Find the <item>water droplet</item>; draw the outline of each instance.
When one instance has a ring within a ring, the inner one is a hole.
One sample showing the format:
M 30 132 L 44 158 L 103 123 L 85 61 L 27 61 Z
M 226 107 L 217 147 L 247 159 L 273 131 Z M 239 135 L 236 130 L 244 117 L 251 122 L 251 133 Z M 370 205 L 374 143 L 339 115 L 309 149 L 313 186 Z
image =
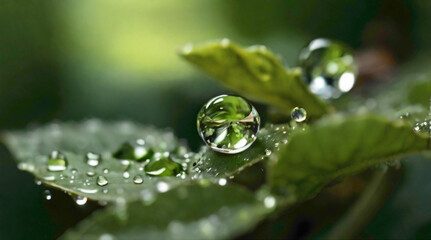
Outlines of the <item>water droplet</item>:
M 36 185 L 40 186 L 42 183 L 42 181 L 38 179 L 35 179 L 34 181 Z
M 224 178 L 222 178 L 218 180 L 218 184 L 221 186 L 225 186 L 227 184 L 227 180 Z
M 65 170 L 68 164 L 67 160 L 64 154 L 63 154 L 59 151 L 55 150 L 57 151 L 52 151 L 50 155 L 49 154 L 48 165 L 48 170 L 51 171 L 55 172 L 57 171 L 61 171 Z
M 160 181 L 162 182 L 158 182 L 156 185 L 157 190 L 162 193 L 167 192 L 169 190 L 169 186 L 166 182 Z
M 86 175 L 91 177 L 95 175 L 95 172 L 93 171 L 88 171 L 86 174 Z
M 174 161 L 169 157 L 164 156 L 160 156 L 158 157 L 153 159 L 143 167 L 147 175 L 154 176 L 162 177 L 165 176 L 175 176 L 183 172 L 183 168 L 182 165 Z
M 87 198 L 87 197 L 80 196 L 76 196 L 75 199 L 75 201 L 77 205 L 84 205 L 86 204 L 88 199 Z
M 137 184 L 142 184 L 143 183 L 143 179 L 140 175 L 136 175 L 133 180 L 134 183 Z
M 51 200 L 52 199 L 52 195 L 51 191 L 47 189 L 47 191 L 46 189 L 43 193 L 45 199 L 47 200 Z
M 93 152 L 88 152 L 85 156 L 85 161 L 88 165 L 93 166 L 93 167 L 98 166 L 101 161 L 101 156 L 99 154 L 91 153 Z
M 276 205 L 276 200 L 274 196 L 266 196 L 264 199 L 264 204 L 266 208 L 274 208 Z
M 299 57 L 299 64 L 303 71 L 304 77 L 312 92 L 326 99 L 337 98 L 343 93 L 350 91 L 353 87 L 356 81 L 356 72 L 357 68 L 354 61 L 353 52 L 351 49 L 342 43 L 335 41 L 321 38 L 310 41 L 309 45 L 302 50 Z
M 268 156 L 270 156 L 272 153 L 272 151 L 268 149 L 265 150 L 265 155 Z
M 143 139 L 139 139 L 132 143 L 128 142 L 123 143 L 119 149 L 114 153 L 113 154 L 114 157 L 118 159 L 134 160 L 139 161 L 143 161 L 151 157 L 154 153 L 154 151 L 150 148 L 146 146 L 145 147 L 145 142 Z
M 302 108 L 296 107 L 291 111 L 291 118 L 297 122 L 304 122 L 302 121 L 306 120 L 307 114 L 306 110 Z
M 74 174 L 76 174 L 78 170 L 76 168 L 72 168 L 74 169 L 71 169 L 71 173 Z
M 109 169 L 108 168 L 104 168 L 106 169 L 103 169 L 103 173 L 105 174 L 109 173 Z
M 102 186 L 104 186 L 108 184 L 108 181 L 106 177 L 102 176 L 98 176 L 97 179 L 97 185 Z
M 245 150 L 256 140 L 256 136 L 259 130 L 260 124 L 260 118 L 258 113 L 254 107 L 244 99 L 236 96 L 220 95 L 210 100 L 203 106 L 198 115 L 197 124 L 198 133 L 206 144 L 213 150 L 224 153 L 232 154 L 241 152 Z
M 124 171 L 123 174 L 123 178 L 128 179 L 130 177 L 130 173 L 128 171 Z
M 101 235 L 100 234 L 99 240 L 114 240 L 114 237 L 111 235 L 106 233 Z

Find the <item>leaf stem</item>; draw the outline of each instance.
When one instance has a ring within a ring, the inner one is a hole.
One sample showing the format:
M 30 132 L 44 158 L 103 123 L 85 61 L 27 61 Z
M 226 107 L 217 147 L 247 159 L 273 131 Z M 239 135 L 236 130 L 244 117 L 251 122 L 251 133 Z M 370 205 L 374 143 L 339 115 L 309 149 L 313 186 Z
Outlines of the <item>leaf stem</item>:
M 374 216 L 387 199 L 386 196 L 391 190 L 394 183 L 393 179 L 394 175 L 394 170 L 388 169 L 386 170 L 379 170 L 374 173 L 369 185 L 354 205 L 345 215 L 333 229 L 326 235 L 325 239 L 353 239 L 366 225 Z

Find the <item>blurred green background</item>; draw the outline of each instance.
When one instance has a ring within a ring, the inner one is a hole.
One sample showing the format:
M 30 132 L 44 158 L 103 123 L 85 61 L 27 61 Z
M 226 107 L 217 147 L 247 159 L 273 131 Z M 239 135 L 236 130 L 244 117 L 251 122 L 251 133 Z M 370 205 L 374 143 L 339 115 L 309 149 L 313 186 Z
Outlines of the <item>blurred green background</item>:
M 176 1 L 172 0 L 156 1 L 73 0 L 69 1 L 11 1 L 0 1 L 0 130 L 23 128 L 31 124 L 39 124 L 56 119 L 63 120 L 77 120 L 92 117 L 107 119 L 130 119 L 143 123 L 172 128 L 178 137 L 187 140 L 193 150 L 201 144 L 195 128 L 196 113 L 204 102 L 215 95 L 228 92 L 176 56 L 178 48 L 190 42 L 195 43 L 214 39 L 229 38 L 243 45 L 264 44 L 280 55 L 286 65 L 295 66 L 298 53 L 312 38 L 323 37 L 341 40 L 355 48 L 361 71 L 358 87 L 369 85 L 371 81 L 380 82 L 389 81 L 402 65 L 419 55 L 426 55 L 431 45 L 431 2 L 424 0 L 379 0 L 373 1 L 333 0 L 323 1 L 313 0 L 261 1 L 257 0 L 227 1 Z M 34 185 L 31 175 L 17 171 L 9 152 L 0 145 L 0 239 L 50 239 L 56 236 L 74 221 L 60 221 L 49 211 L 41 196 L 42 187 Z M 381 233 L 377 223 L 376 227 L 371 226 L 362 237 L 389 236 Z M 85 209 L 68 209 L 74 214 L 85 216 Z M 289 236 L 298 239 L 304 238 L 305 234 Z M 263 112 L 265 107 L 258 104 L 258 110 Z

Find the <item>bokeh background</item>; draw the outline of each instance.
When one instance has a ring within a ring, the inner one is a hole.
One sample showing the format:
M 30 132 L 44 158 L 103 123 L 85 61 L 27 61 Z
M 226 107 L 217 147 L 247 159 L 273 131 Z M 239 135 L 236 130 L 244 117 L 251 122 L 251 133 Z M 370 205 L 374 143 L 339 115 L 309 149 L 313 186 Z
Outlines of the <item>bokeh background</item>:
M 357 92 L 362 88 L 391 80 L 404 65 L 419 57 L 426 56 L 431 45 L 431 2 L 426 0 L 380 0 L 370 1 L 350 0 L 304 1 L 296 0 L 278 1 L 243 0 L 239 1 L 205 1 L 195 0 L 183 1 L 167 0 L 161 1 L 149 0 L 145 1 L 83 0 L 57 1 L 47 0 L 11 1 L 0 1 L 0 130 L 18 129 L 55 120 L 78 120 L 93 117 L 108 119 L 129 119 L 140 122 L 173 129 L 177 136 L 187 140 L 193 150 L 201 144 L 195 128 L 196 114 L 204 102 L 215 95 L 228 92 L 205 75 L 183 61 L 176 54 L 178 48 L 190 42 L 195 43 L 216 39 L 229 38 L 243 45 L 263 44 L 280 55 L 287 66 L 295 66 L 299 51 L 309 41 L 318 37 L 333 38 L 347 43 L 355 49 L 360 68 L 360 77 Z M 78 218 L 85 216 L 87 209 L 62 209 L 62 205 L 47 207 L 41 196 L 44 187 L 35 185 L 31 176 L 16 169 L 10 154 L 4 146 L 0 144 L 0 239 L 52 239 Z M 392 228 L 384 224 L 390 218 L 386 215 L 377 215 L 376 219 L 360 236 L 365 239 L 386 236 L 382 229 Z M 299 239 L 307 236 L 303 226 L 296 224 L 298 230 L 288 236 Z M 279 238 L 286 238 L 286 233 L 279 229 Z M 430 208 L 424 201 L 425 210 L 431 215 Z M 430 165 L 416 167 L 419 172 Z M 59 211 L 64 211 L 64 216 L 57 216 Z M 66 221 L 72 214 L 75 220 Z M 258 104 L 263 113 L 265 107 Z M 431 184 L 418 180 L 420 184 Z

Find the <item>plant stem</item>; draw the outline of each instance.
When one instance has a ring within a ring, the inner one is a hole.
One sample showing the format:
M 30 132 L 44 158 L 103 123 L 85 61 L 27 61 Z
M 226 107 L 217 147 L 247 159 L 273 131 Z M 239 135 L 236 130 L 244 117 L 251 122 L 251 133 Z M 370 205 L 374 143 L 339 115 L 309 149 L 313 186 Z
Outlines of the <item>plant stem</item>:
M 388 169 L 387 171 L 379 170 L 374 173 L 369 185 L 351 209 L 346 213 L 335 227 L 326 235 L 325 239 L 353 239 L 366 225 L 374 216 L 386 200 L 386 196 L 393 185 L 394 170 Z

